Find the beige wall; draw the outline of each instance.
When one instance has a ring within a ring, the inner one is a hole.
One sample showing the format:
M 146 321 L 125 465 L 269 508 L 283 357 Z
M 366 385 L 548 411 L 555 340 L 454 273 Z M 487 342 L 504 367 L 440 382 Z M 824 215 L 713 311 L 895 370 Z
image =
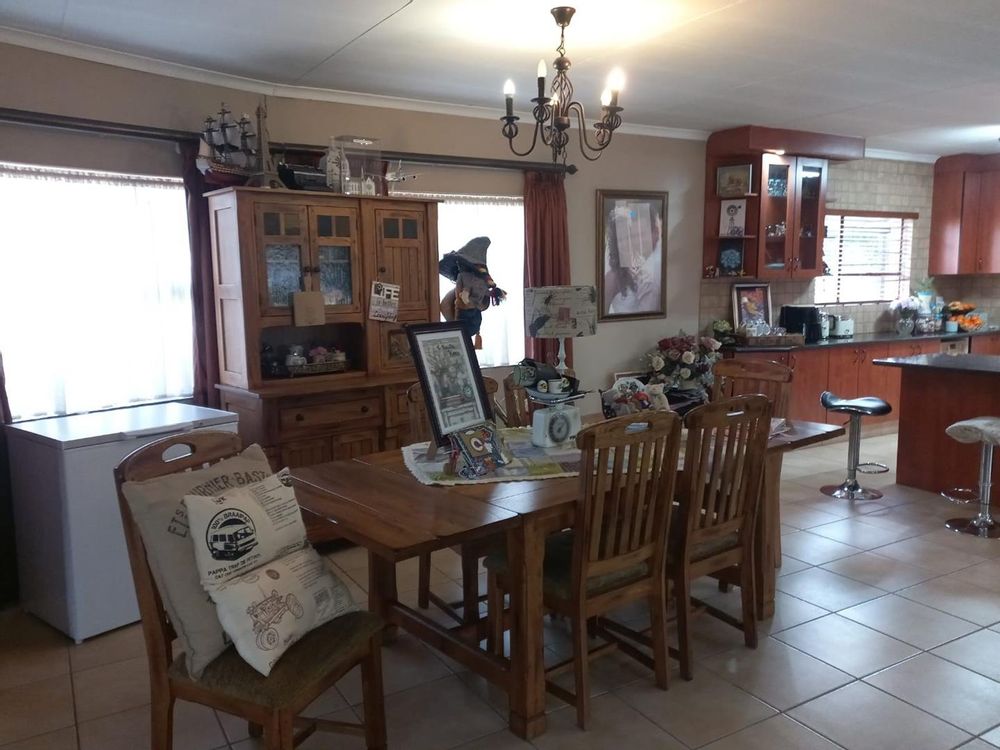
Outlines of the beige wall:
M 613 370 L 634 369 L 639 355 L 657 339 L 682 329 L 693 331 L 698 324 L 700 253 L 704 160 L 704 143 L 619 134 L 609 151 L 595 164 L 576 158 L 580 171 L 566 180 L 573 283 L 590 284 L 595 282 L 595 190 L 599 188 L 669 191 L 667 262 L 668 319 L 603 324 L 595 338 L 578 341 L 576 367 L 586 387 L 604 386 Z M 203 118 L 223 101 L 235 112 L 252 111 L 259 100 L 256 94 L 127 70 L 8 45 L 0 45 L 0 70 L 19 72 L 0 79 L 0 106 L 191 131 L 198 129 Z M 499 121 L 272 97 L 268 103 L 271 140 L 323 144 L 334 134 L 361 133 L 379 138 L 385 148 L 403 151 L 489 157 L 512 158 L 499 132 Z M 122 170 L 140 173 L 178 173 L 177 155 L 168 147 L 131 140 L 77 135 L 4 125 L 0 131 L 0 160 Z M 447 184 L 449 193 L 518 194 L 521 178 L 515 173 L 449 168 L 407 185 L 407 189 L 437 191 Z

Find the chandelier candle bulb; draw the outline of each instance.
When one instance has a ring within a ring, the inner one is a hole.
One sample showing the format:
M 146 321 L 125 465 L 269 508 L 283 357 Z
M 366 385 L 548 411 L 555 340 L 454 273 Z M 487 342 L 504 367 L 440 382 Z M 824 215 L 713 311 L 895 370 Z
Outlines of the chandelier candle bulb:
M 614 107 L 618 107 L 618 97 L 624 86 L 625 81 L 624 74 L 621 69 L 616 68 L 611 71 L 608 80 L 608 87 L 611 91 L 610 106 Z
M 612 95 L 610 89 L 605 89 L 602 93 L 600 99 L 602 107 L 608 107 L 611 103 L 612 99 Z
M 540 59 L 537 68 L 537 74 L 538 96 L 539 99 L 543 99 L 545 95 L 545 81 L 547 74 L 547 68 L 544 59 Z
M 505 97 L 506 115 L 509 117 L 513 115 L 513 96 L 515 92 L 515 88 L 513 80 L 509 79 L 504 83 L 503 92 Z

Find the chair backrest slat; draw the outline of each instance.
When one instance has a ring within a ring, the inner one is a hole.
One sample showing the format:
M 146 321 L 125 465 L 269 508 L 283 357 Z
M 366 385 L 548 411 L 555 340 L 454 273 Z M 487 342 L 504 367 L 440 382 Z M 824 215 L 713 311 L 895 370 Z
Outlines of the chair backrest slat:
M 619 564 L 623 568 L 648 559 L 652 573 L 665 564 L 666 543 L 671 504 L 673 499 L 680 440 L 680 417 L 670 412 L 646 412 L 616 419 L 589 427 L 579 433 L 576 444 L 581 448 L 581 497 L 578 505 L 577 544 L 574 554 L 574 581 L 579 587 L 584 587 L 590 566 L 599 567 L 602 572 L 610 572 Z
M 745 531 L 751 528 L 762 488 L 764 461 L 770 427 L 771 404 L 763 394 L 721 400 L 693 410 L 686 416 L 688 435 L 678 496 L 681 504 L 680 519 L 685 525 L 687 544 L 701 536 L 711 535 L 723 529 L 737 527 Z
M 778 362 L 771 361 L 734 359 L 720 359 L 713 367 L 713 376 L 712 401 L 743 395 L 764 394 L 772 403 L 772 417 L 787 418 L 791 389 L 793 385 L 793 373 L 792 369 Z

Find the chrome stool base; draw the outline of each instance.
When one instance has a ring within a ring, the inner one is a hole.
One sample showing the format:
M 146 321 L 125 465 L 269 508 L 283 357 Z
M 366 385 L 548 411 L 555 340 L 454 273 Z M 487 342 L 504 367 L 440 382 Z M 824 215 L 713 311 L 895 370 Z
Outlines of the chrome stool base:
M 983 538 L 1000 539 L 1000 525 L 990 518 L 984 524 L 979 517 L 974 518 L 961 518 L 949 519 L 945 525 L 950 530 Z
M 856 471 L 865 474 L 880 474 L 889 472 L 889 467 L 885 464 L 880 462 L 866 462 L 857 464 Z
M 957 488 L 940 493 L 943 497 L 955 503 L 962 504 L 979 503 L 979 510 L 975 518 L 955 518 L 947 520 L 945 527 L 953 531 L 990 539 L 1000 539 L 1000 524 L 992 517 L 990 503 L 992 489 L 993 445 L 984 441 L 981 447 L 980 480 L 978 491 L 967 488 Z
M 883 493 L 877 490 L 862 487 L 855 479 L 849 479 L 839 485 L 827 485 L 820 488 L 821 493 L 838 499 L 851 500 L 876 500 L 883 497 Z

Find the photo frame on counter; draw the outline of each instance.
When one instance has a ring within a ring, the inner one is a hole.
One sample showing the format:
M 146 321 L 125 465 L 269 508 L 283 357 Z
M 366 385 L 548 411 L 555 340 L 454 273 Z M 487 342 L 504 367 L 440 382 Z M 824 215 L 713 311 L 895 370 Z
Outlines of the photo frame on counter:
M 598 321 L 610 321 L 666 317 L 666 236 L 668 193 L 648 191 L 613 191 L 597 190 L 597 254 Z
M 493 411 L 488 397 L 478 361 L 470 339 L 465 333 L 462 324 L 457 322 L 406 325 L 406 330 L 412 356 L 422 387 L 433 437 L 433 445 L 443 447 L 450 445 L 449 434 L 493 420 Z
M 740 283 L 732 285 L 733 317 L 734 330 L 744 325 L 765 323 L 772 326 L 772 306 L 770 285 L 766 283 Z
M 728 165 L 717 167 L 716 186 L 716 195 L 721 198 L 741 198 L 752 193 L 752 174 L 753 164 Z

